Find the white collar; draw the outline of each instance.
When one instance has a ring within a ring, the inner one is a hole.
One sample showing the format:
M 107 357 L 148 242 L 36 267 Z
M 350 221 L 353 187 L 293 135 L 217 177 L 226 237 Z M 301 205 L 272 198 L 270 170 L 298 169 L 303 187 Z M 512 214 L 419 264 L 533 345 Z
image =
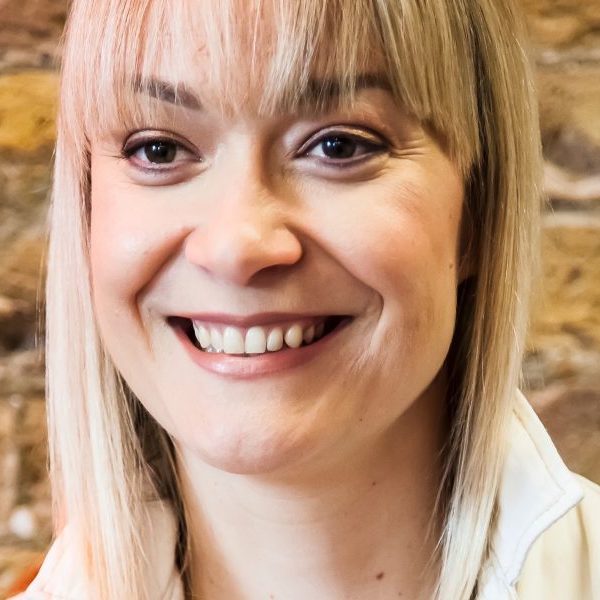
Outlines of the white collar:
M 515 403 L 514 416 L 511 422 L 503 471 L 500 482 L 497 519 L 491 542 L 491 556 L 481 572 L 479 597 L 483 599 L 516 598 L 514 586 L 522 569 L 528 552 L 538 537 L 582 499 L 583 495 L 580 485 L 561 459 L 546 430 L 523 395 L 518 391 Z
M 514 416 L 511 422 L 506 455 L 499 491 L 499 510 L 491 545 L 491 556 L 483 568 L 479 583 L 479 598 L 487 600 L 500 600 L 516 598 L 514 585 L 523 566 L 527 553 L 537 538 L 557 520 L 582 499 L 582 492 L 576 480 L 564 464 L 543 426 L 520 391 L 515 401 Z M 143 530 L 144 546 L 147 552 L 148 581 L 152 581 L 152 600 L 184 600 L 183 588 L 180 576 L 175 566 L 176 525 L 173 513 L 162 501 L 148 503 L 148 526 Z M 77 557 L 72 556 L 67 527 L 51 548 L 38 575 L 27 591 L 24 600 L 61 599 L 81 600 L 89 596 L 88 587 L 82 576 L 83 569 L 77 566 Z

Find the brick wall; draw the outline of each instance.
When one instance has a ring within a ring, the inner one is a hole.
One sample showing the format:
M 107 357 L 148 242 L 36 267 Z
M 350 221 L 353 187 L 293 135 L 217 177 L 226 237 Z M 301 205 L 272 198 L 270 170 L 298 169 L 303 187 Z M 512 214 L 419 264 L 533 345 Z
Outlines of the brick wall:
M 544 273 L 534 312 L 525 367 L 527 392 L 571 467 L 600 482 L 600 4 L 595 0 L 521 0 L 527 13 L 532 45 L 532 59 L 536 63 L 546 167 L 546 187 L 551 203 L 545 215 L 543 243 Z M 42 356 L 36 348 L 36 307 L 41 304 L 40 287 L 50 163 L 54 133 L 57 81 L 54 65 L 57 60 L 57 41 L 65 18 L 65 0 L 0 0 L 0 598 L 11 582 L 16 571 L 32 561 L 45 547 L 50 536 L 49 495 L 46 474 L 45 425 Z

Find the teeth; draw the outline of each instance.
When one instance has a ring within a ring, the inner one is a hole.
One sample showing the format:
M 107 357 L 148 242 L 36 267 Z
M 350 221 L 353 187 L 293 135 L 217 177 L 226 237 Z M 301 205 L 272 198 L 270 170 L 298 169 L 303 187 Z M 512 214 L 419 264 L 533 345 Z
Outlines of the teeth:
M 223 336 L 223 349 L 226 354 L 245 354 L 245 348 L 244 339 L 240 330 L 234 327 L 226 327 Z
M 223 337 L 220 331 L 215 328 L 211 328 L 210 331 L 211 345 L 214 351 L 218 352 L 223 351 Z
M 211 337 L 210 333 L 207 328 L 199 324 L 195 323 L 193 324 L 196 337 L 202 348 L 204 349 L 208 348 L 211 344 Z
M 303 336 L 303 340 L 306 344 L 310 344 L 313 340 L 315 336 L 315 327 L 311 325 L 304 331 Z
M 266 346 L 267 350 L 272 352 L 280 350 L 283 346 L 283 333 L 281 328 L 277 327 L 272 329 L 268 336 Z
M 302 344 L 303 336 L 302 328 L 299 324 L 294 324 L 285 331 L 284 338 L 286 345 L 292 348 L 298 348 Z
M 267 344 L 264 328 L 258 326 L 248 328 L 245 339 L 245 354 L 260 354 L 265 353 Z
M 193 328 L 197 341 L 203 350 L 210 353 L 217 353 L 222 352 L 233 355 L 259 355 L 268 352 L 275 352 L 285 348 L 298 348 L 303 344 L 309 344 L 319 339 L 324 333 L 324 320 L 315 324 L 311 324 L 304 327 L 299 323 L 292 324 L 286 328 L 274 327 L 270 330 L 260 326 L 253 326 L 245 331 L 236 327 L 226 326 L 223 330 L 217 326 L 208 327 L 199 322 L 193 322 Z

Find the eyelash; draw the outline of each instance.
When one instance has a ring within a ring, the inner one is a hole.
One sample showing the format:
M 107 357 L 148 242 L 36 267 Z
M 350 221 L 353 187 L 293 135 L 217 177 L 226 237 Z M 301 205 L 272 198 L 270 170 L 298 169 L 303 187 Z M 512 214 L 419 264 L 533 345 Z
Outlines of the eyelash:
M 124 160 L 131 163 L 134 155 L 139 151 L 146 147 L 159 142 L 175 146 L 176 153 L 182 150 L 191 155 L 197 154 L 180 141 L 167 135 L 157 135 L 141 139 L 131 144 L 125 144 L 121 150 L 120 157 Z M 136 169 L 153 175 L 157 174 L 159 175 L 168 171 L 174 171 L 173 167 L 163 168 L 156 166 L 149 167 L 138 164 L 134 165 Z M 148 162 L 149 165 L 155 165 L 160 164 Z
M 330 128 L 309 137 L 300 147 L 297 157 L 305 156 L 309 152 L 317 148 L 329 139 L 339 138 L 351 141 L 357 145 L 366 148 L 365 152 L 359 156 L 345 159 L 322 159 L 322 162 L 327 165 L 339 168 L 350 168 L 360 163 L 364 162 L 385 151 L 390 149 L 390 144 L 383 136 L 367 128 L 359 128 L 364 132 L 369 134 L 369 137 L 344 130 L 340 128 Z
M 339 169 L 350 168 L 367 161 L 391 148 L 389 142 L 381 135 L 367 128 L 361 128 L 361 131 L 369 132 L 370 137 L 360 135 L 346 131 L 340 128 L 330 128 L 326 132 L 321 131 L 317 134 L 310 136 L 301 145 L 294 158 L 302 158 L 329 140 L 336 138 L 353 142 L 358 147 L 362 147 L 366 150 L 361 154 L 347 158 L 337 159 L 326 157 L 317 158 L 322 164 Z M 121 151 L 121 158 L 131 163 L 134 155 L 144 148 L 160 142 L 174 146 L 176 154 L 181 150 L 192 155 L 198 155 L 183 143 L 173 137 L 157 135 L 136 141 L 132 145 L 125 144 Z M 153 175 L 174 171 L 174 167 L 143 166 L 138 163 L 135 168 Z M 149 162 L 145 164 L 158 165 L 158 163 Z M 197 162 L 202 162 L 202 158 L 197 158 Z M 172 165 L 173 162 L 163 164 Z

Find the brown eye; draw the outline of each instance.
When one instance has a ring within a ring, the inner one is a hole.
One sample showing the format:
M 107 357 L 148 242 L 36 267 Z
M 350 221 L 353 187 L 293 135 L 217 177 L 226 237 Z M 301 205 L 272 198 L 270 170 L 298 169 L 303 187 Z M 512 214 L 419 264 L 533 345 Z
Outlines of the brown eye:
M 185 181 L 198 175 L 203 169 L 203 158 L 198 150 L 192 143 L 185 139 L 181 140 L 161 132 L 145 131 L 143 136 L 138 131 L 126 139 L 120 157 L 126 165 L 127 173 L 132 179 L 144 185 L 171 185 Z
M 355 156 L 357 148 L 357 144 L 355 140 L 346 136 L 332 136 L 321 141 L 321 150 L 324 156 L 333 159 L 346 159 Z
M 172 171 L 177 167 L 187 163 L 200 160 L 197 154 L 182 143 L 172 138 L 158 137 L 146 137 L 146 139 L 130 139 L 121 152 L 121 156 L 134 166 L 142 169 L 167 172 Z
M 177 152 L 177 145 L 173 142 L 162 140 L 156 140 L 143 146 L 144 154 L 148 161 L 152 163 L 161 164 L 174 162 Z
M 304 156 L 320 159 L 322 162 L 337 166 L 352 165 L 360 161 L 366 160 L 385 151 L 388 146 L 383 139 L 367 131 L 361 131 L 353 134 L 340 130 L 326 133 L 312 138 L 308 143 L 308 149 L 304 150 Z

